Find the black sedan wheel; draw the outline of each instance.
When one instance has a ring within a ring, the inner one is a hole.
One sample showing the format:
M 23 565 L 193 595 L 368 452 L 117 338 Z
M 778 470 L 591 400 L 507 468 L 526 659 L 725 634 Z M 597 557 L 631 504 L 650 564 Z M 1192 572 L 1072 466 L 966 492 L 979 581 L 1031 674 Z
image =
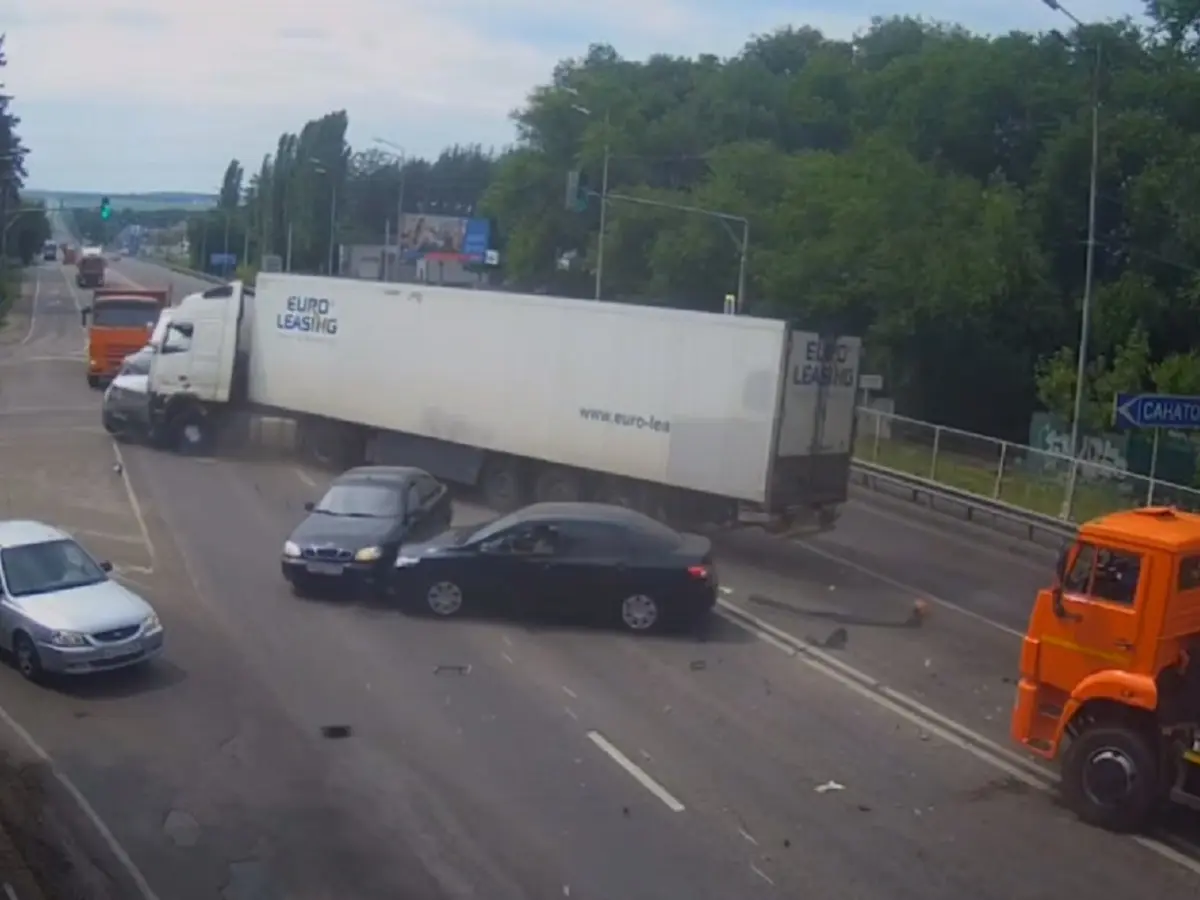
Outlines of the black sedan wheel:
M 453 582 L 446 580 L 439 580 L 431 583 L 426 586 L 423 599 L 426 608 L 434 615 L 440 618 L 451 618 L 461 613 L 464 605 L 464 596 L 461 588 Z
M 644 633 L 652 631 L 662 622 L 662 610 L 659 603 L 651 596 L 643 594 L 636 594 L 626 597 L 622 602 L 620 608 L 621 624 L 631 632 Z

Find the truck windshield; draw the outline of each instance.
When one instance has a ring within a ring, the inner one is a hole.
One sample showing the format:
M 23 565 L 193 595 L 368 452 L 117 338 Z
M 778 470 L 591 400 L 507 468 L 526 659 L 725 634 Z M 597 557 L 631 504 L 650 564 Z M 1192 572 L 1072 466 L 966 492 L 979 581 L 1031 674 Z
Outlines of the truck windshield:
M 160 311 L 157 304 L 134 300 L 98 302 L 93 308 L 93 325 L 97 327 L 122 328 L 150 328 L 156 323 Z

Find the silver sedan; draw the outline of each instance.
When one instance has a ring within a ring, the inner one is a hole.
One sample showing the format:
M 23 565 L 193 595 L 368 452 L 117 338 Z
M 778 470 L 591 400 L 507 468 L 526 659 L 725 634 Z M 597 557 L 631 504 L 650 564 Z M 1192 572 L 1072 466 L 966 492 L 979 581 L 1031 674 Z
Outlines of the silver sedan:
M 87 674 L 141 664 L 161 653 L 165 633 L 156 613 L 144 599 L 110 578 L 111 563 L 97 561 L 66 533 L 38 521 L 0 521 L 0 648 L 10 653 L 20 674 L 33 682 L 48 674 L 62 675 Z

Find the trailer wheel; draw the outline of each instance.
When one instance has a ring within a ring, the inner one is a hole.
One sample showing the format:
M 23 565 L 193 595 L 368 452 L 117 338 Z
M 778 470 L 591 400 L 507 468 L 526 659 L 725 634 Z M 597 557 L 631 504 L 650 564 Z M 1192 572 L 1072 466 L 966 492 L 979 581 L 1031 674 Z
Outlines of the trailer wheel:
M 1136 726 L 1108 723 L 1085 730 L 1071 743 L 1064 755 L 1062 769 L 1062 791 L 1068 806 L 1086 823 L 1112 831 L 1131 832 L 1144 828 L 1156 810 L 1161 796 L 1160 773 L 1151 738 Z
M 534 497 L 537 502 L 575 502 L 581 499 L 582 491 L 579 477 L 571 470 L 558 467 L 550 467 L 541 472 L 536 479 L 534 487 Z
M 480 475 L 480 485 L 485 502 L 490 507 L 500 512 L 509 512 L 519 508 L 525 504 L 525 492 L 518 461 L 503 457 L 491 457 L 485 462 Z

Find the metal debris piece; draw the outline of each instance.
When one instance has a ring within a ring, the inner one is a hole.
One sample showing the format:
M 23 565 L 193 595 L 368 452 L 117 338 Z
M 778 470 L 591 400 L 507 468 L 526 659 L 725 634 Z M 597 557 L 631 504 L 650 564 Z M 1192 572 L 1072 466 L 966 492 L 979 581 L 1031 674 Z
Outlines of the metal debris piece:
M 322 736 L 328 739 L 344 739 L 350 737 L 352 733 L 351 727 L 347 725 L 327 725 L 320 728 L 320 732 Z
M 450 674 L 464 676 L 469 675 L 472 668 L 470 664 L 460 664 L 456 665 L 450 664 L 440 664 L 435 667 L 434 674 L 439 675 Z
M 815 792 L 822 794 L 829 792 L 846 790 L 845 789 L 844 785 L 831 780 L 816 787 Z

